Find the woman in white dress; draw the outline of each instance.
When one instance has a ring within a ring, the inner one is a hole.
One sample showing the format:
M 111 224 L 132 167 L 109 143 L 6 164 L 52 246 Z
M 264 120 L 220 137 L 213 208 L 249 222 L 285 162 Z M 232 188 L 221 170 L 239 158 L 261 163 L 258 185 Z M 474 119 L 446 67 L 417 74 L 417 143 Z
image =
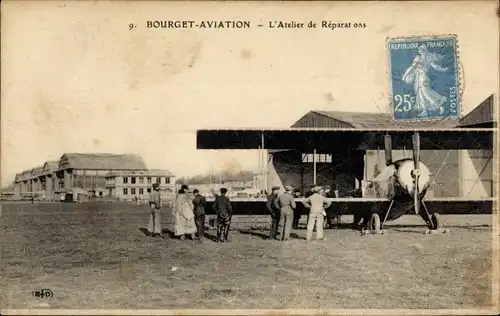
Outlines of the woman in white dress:
M 449 69 L 440 66 L 435 63 L 443 58 L 444 56 L 428 52 L 426 45 L 420 45 L 418 49 L 418 54 L 403 75 L 402 80 L 408 84 L 413 84 L 414 90 L 416 96 L 415 105 L 415 109 L 419 112 L 418 116 L 428 116 L 428 111 L 435 111 L 439 110 L 439 115 L 444 112 L 443 104 L 447 101 L 447 98 L 432 90 L 429 80 L 428 73 L 430 67 L 440 72 L 445 72 Z
M 178 193 L 174 205 L 173 210 L 175 221 L 174 232 L 175 236 L 181 239 L 185 239 L 185 235 L 190 235 L 193 240 L 194 236 L 197 230 L 195 223 L 192 200 L 188 196 L 185 188 L 181 188 Z

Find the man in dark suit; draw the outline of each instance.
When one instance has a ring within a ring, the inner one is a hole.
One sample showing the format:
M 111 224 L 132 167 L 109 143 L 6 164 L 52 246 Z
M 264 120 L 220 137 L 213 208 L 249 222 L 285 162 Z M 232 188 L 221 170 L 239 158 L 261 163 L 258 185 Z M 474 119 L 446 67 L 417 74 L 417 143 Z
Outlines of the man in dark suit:
M 220 195 L 217 196 L 214 202 L 213 207 L 214 210 L 217 215 L 217 242 L 228 242 L 228 235 L 232 217 L 232 206 L 230 201 L 228 197 L 226 196 L 227 190 L 226 188 L 220 188 Z
M 197 236 L 198 234 L 197 240 L 201 243 L 204 237 L 205 231 L 204 233 L 205 225 L 205 209 L 206 201 L 205 197 L 200 194 L 199 195 L 199 190 L 195 189 L 193 192 L 194 196 L 193 201 L 194 212 L 195 218 L 195 222 L 197 229 Z
M 269 239 L 274 239 L 277 237 L 277 233 L 280 220 L 281 213 L 279 208 L 276 208 L 274 201 L 278 197 L 279 189 L 281 189 L 277 186 L 273 186 L 275 187 L 272 187 L 272 192 L 267 198 L 267 208 L 271 216 L 271 228 L 270 232 Z

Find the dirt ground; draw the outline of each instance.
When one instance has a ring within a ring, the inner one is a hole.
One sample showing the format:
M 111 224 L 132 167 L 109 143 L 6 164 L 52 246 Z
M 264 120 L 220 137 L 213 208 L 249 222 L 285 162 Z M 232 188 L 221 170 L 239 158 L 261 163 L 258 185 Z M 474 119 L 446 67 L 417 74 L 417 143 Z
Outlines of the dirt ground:
M 1 267 L 0 304 L 1 308 L 67 308 L 105 309 L 150 308 L 260 308 L 329 309 L 354 308 L 401 309 L 486 308 L 491 306 L 491 215 L 443 216 L 444 223 L 452 230 L 448 235 L 424 235 L 425 227 L 417 216 L 406 216 L 388 226 L 388 235 L 361 236 L 358 232 L 347 229 L 326 230 L 327 241 L 304 242 L 305 228 L 294 230 L 295 238 L 287 243 L 262 239 L 268 230 L 253 229 L 248 218 L 233 226 L 230 243 L 218 244 L 209 240 L 202 244 L 174 239 L 155 239 L 145 236 L 139 229 L 147 225 L 148 211 L 144 206 L 121 204 L 80 204 L 52 203 L 26 204 L 13 203 L 2 205 L 0 220 Z M 55 295 L 51 298 L 35 298 L 31 291 L 50 289 Z M 164 209 L 162 221 L 166 228 L 172 229 L 172 219 Z M 343 221 L 350 222 L 351 216 L 344 216 Z

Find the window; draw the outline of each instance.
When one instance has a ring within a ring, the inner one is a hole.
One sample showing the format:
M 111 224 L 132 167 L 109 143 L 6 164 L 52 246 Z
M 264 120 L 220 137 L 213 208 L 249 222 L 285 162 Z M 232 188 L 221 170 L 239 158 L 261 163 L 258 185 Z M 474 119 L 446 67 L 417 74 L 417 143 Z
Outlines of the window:
M 142 184 L 144 183 L 144 178 L 143 177 L 139 177 L 139 183 Z
M 157 181 L 160 185 L 161 183 L 162 177 L 158 177 L 157 179 L 158 179 Z
M 143 195 L 144 193 L 144 189 L 143 188 L 139 188 L 139 195 Z
M 165 179 L 165 183 L 168 184 L 170 184 L 170 177 L 166 177 Z
M 129 189 L 125 188 L 123 190 L 123 195 L 128 195 L 128 190 Z
M 151 193 L 151 188 L 147 188 L 147 193 Z
M 135 195 L 136 194 L 136 190 L 137 189 L 133 188 L 131 190 L 131 195 Z
M 128 177 L 123 177 L 123 182 L 124 184 L 128 184 Z
M 316 163 L 332 163 L 332 155 L 330 154 L 316 154 Z M 306 163 L 313 163 L 314 161 L 314 154 L 302 154 L 302 161 Z
M 152 178 L 151 177 L 147 177 L 147 183 L 150 184 L 152 183 Z
M 131 183 L 134 184 L 136 183 L 136 178 L 135 177 L 131 177 Z

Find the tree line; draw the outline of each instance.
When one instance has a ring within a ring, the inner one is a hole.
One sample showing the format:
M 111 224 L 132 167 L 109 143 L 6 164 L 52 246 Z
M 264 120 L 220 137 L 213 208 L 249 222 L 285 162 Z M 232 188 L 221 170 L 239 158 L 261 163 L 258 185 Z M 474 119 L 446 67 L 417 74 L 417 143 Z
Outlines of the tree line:
M 223 183 L 229 181 L 253 181 L 253 171 L 241 171 L 232 173 L 227 171 L 222 172 L 214 173 L 212 175 L 208 174 L 202 175 L 198 175 L 191 177 L 182 177 L 178 178 L 176 182 L 179 184 L 207 184 L 211 182 L 214 183 Z

